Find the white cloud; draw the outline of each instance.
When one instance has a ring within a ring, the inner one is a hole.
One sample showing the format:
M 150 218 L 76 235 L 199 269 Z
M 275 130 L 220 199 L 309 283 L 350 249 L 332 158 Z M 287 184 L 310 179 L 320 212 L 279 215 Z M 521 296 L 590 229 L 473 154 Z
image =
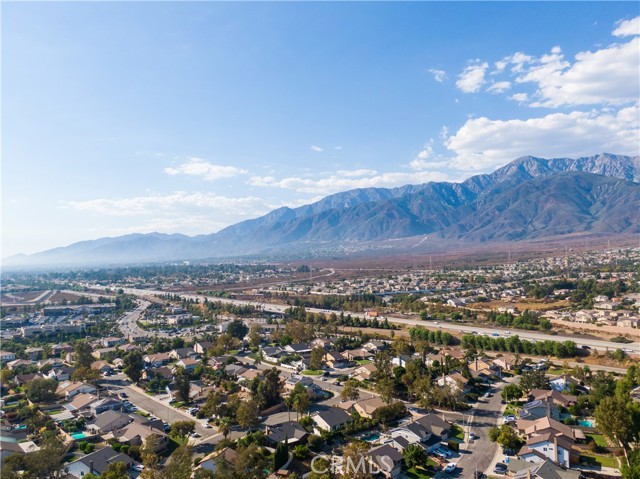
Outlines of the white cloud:
M 514 65 L 511 69 L 512 72 L 519 72 L 523 69 L 525 64 L 530 63 L 534 60 L 534 58 L 521 52 L 517 52 L 504 60 Z
M 463 93 L 474 93 L 479 91 L 482 86 L 486 83 L 484 76 L 489 64 L 485 62 L 483 63 L 477 63 L 467 66 L 459 76 L 456 85 Z
M 428 169 L 433 167 L 432 161 L 429 160 L 433 153 L 433 139 L 431 139 L 418 154 L 414 160 L 410 162 L 409 166 L 414 170 L 418 170 L 419 171 Z
M 511 100 L 513 100 L 518 102 L 521 103 L 527 102 L 529 98 L 527 93 L 515 93 L 508 98 Z
M 432 69 L 427 70 L 433 75 L 435 81 L 442 83 L 446 77 L 446 73 L 444 70 Z
M 447 139 L 449 135 L 449 131 L 448 127 L 443 125 L 441 129 L 439 134 L 439 138 L 442 140 L 446 140 Z
M 467 171 L 489 170 L 524 155 L 532 155 L 546 157 L 570 157 L 587 156 L 599 152 L 610 152 L 622 154 L 638 155 L 640 147 L 638 140 L 640 134 L 639 121 L 639 109 L 637 105 L 614 112 L 595 111 L 587 112 L 556 113 L 537 118 L 532 118 L 525 120 L 492 120 L 485 117 L 468 120 L 445 144 L 455 155 L 451 167 Z
M 190 158 L 188 161 L 176 167 L 168 167 L 164 169 L 165 173 L 172 175 L 178 175 L 197 176 L 201 177 L 205 180 L 210 181 L 233 177 L 247 173 L 249 171 L 231 166 L 216 165 L 200 158 Z
M 614 44 L 600 50 L 577 53 L 574 64 L 567 63 L 558 49 L 552 50 L 551 54 L 542 56 L 539 61 L 520 77 L 515 80 L 520 83 L 531 82 L 536 84 L 538 88 L 536 93 L 537 101 L 530 106 L 554 107 L 572 105 L 597 105 L 601 104 L 618 105 L 637 101 L 640 96 L 640 86 L 638 82 L 638 71 L 640 71 L 640 38 L 636 37 L 626 43 Z
M 341 150 L 344 148 L 341 146 L 336 146 L 335 145 L 334 150 Z
M 617 28 L 611 34 L 618 37 L 629 36 L 635 36 L 640 35 L 640 17 L 636 17 L 628 20 L 622 20 L 617 23 Z
M 365 169 L 359 169 L 357 170 L 339 170 L 335 173 L 340 176 L 351 178 L 356 178 L 366 176 L 372 176 L 377 174 L 377 170 Z
M 316 152 L 321 152 L 325 150 L 321 147 L 312 145 L 310 148 L 312 150 Z
M 488 87 L 486 91 L 495 94 L 502 93 L 507 90 L 511 88 L 511 83 L 508 81 L 499 81 L 501 82 L 496 82 L 492 84 Z
M 320 194 L 325 195 L 341 191 L 359 188 L 378 187 L 394 187 L 409 184 L 414 184 L 432 181 L 446 181 L 450 178 L 445 173 L 420 171 L 416 172 L 397 172 L 377 173 L 372 171 L 370 175 L 357 177 L 350 176 L 344 172 L 337 172 L 321 178 L 290 177 L 277 180 L 272 177 L 253 177 L 249 180 L 249 184 L 256 186 L 278 188 L 292 190 L 302 193 Z
M 509 63 L 509 59 L 508 58 L 495 62 L 494 67 L 496 68 L 490 73 L 494 75 L 502 73 L 505 69 L 506 67 Z
M 225 213 L 244 214 L 253 212 L 258 208 L 264 209 L 265 203 L 262 199 L 251 196 L 233 198 L 207 193 L 194 193 L 176 192 L 168 195 L 154 195 L 115 199 L 98 199 L 83 201 L 70 201 L 63 203 L 66 207 L 81 211 L 110 216 L 129 216 L 155 214 L 173 211 L 182 211 L 186 208 L 206 209 Z

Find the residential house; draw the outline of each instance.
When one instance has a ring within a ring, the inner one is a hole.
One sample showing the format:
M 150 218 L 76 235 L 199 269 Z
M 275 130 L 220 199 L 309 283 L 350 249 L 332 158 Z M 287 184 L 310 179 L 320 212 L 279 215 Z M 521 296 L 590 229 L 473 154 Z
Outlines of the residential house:
M 385 444 L 380 446 L 372 448 L 366 455 L 367 459 L 373 467 L 373 472 L 378 472 L 387 478 L 395 478 L 400 476 L 403 457 L 402 453 L 388 444 Z
M 502 370 L 510 371 L 514 370 L 516 366 L 516 362 L 514 356 L 505 356 L 493 359 L 492 363 L 494 365 Z
M 213 347 L 213 343 L 210 341 L 198 341 L 194 344 L 193 348 L 196 353 L 200 355 L 204 355 Z
M 124 338 L 120 337 L 106 337 L 108 338 L 104 338 L 100 339 L 100 343 L 101 343 L 103 347 L 108 348 L 117 346 L 125 343 L 125 342 Z
M 315 348 L 316 347 L 322 348 L 323 349 L 328 350 L 332 347 L 332 343 L 329 339 L 323 338 L 316 338 L 311 342 L 311 346 Z
M 375 411 L 381 407 L 388 405 L 379 397 L 375 396 L 365 400 L 357 401 L 354 407 L 357 412 L 363 417 L 372 418 Z
M 564 374 L 550 381 L 550 384 L 552 388 L 558 391 L 564 391 L 568 389 L 570 384 L 575 384 L 573 385 L 580 386 L 580 382 L 568 374 Z
M 545 401 L 539 400 L 535 400 L 525 404 L 523 406 L 518 412 L 520 418 L 531 421 L 546 417 L 549 417 L 556 420 L 560 419 L 560 412 L 550 396 Z
M 12 361 L 16 360 L 16 356 L 15 352 L 5 351 L 0 351 L 0 362 L 4 364 Z
M 98 360 L 91 363 L 91 369 L 99 372 L 102 374 L 108 374 L 112 372 L 112 366 L 107 362 L 103 360 Z
M 450 387 L 455 391 L 460 392 L 466 392 L 468 388 L 468 380 L 461 375 L 461 374 L 456 372 L 445 376 L 438 379 L 437 384 L 442 387 L 446 385 Z
M 115 430 L 123 428 L 128 424 L 133 421 L 132 417 L 122 412 L 113 410 L 108 410 L 98 415 L 91 423 L 86 426 L 86 429 L 95 434 L 103 435 Z
M 43 354 L 43 348 L 41 347 L 31 347 L 25 349 L 25 353 L 26 358 L 33 361 L 33 360 L 37 360 L 42 358 Z
M 102 475 L 110 464 L 118 462 L 123 462 L 129 467 L 135 464 L 134 460 L 126 454 L 117 452 L 109 446 L 97 450 L 92 453 L 82 456 L 77 460 L 67 464 L 64 468 L 68 471 L 66 476 L 76 479 L 80 479 L 89 474 L 96 476 Z
M 16 375 L 13 379 L 13 383 L 18 386 L 24 387 L 34 380 L 37 379 L 42 379 L 46 377 L 40 373 L 29 373 L 27 374 L 20 374 Z
M 159 377 L 163 379 L 173 380 L 173 374 L 172 370 L 168 367 L 164 366 L 164 367 L 151 368 L 145 369 L 142 373 L 142 378 L 145 380 L 150 380 L 156 377 Z
M 82 415 L 90 415 L 90 408 L 91 404 L 99 400 L 97 395 L 89 394 L 76 394 L 71 401 L 63 405 L 64 408 L 71 412 L 75 414 Z
M 333 407 L 329 407 L 329 408 L 318 411 L 311 416 L 312 419 L 315 425 L 316 433 L 320 434 L 319 430 L 330 431 L 336 431 L 341 429 L 348 423 L 352 421 L 352 417 L 348 413 L 341 409 Z
M 107 347 L 103 348 L 100 348 L 96 349 L 92 352 L 92 356 L 98 360 L 103 359 L 117 352 L 117 349 L 114 347 Z
M 395 366 L 401 367 L 405 367 L 408 361 L 412 360 L 411 356 L 405 355 L 401 355 L 399 356 L 393 357 L 391 360 L 391 364 Z
M 416 419 L 414 422 L 417 423 L 423 427 L 433 435 L 440 437 L 442 441 L 448 441 L 451 430 L 451 424 L 436 414 L 430 413 Z
M 369 351 L 362 348 L 356 348 L 358 349 L 346 350 L 342 353 L 346 359 L 350 361 L 354 361 L 367 359 L 372 357 L 374 355 Z
M 284 386 L 287 391 L 292 391 L 298 383 L 304 386 L 310 386 L 314 383 L 311 378 L 307 376 L 293 374 L 286 380 Z
M 194 349 L 190 347 L 184 348 L 176 348 L 169 352 L 169 357 L 175 360 L 179 360 L 187 358 L 194 358 L 198 356 Z
M 528 395 L 529 401 L 546 401 L 550 399 L 555 405 L 560 406 L 567 407 L 573 404 L 578 400 L 576 396 L 564 394 L 554 389 L 550 390 L 536 389 L 532 389 Z
M 71 376 L 75 370 L 75 368 L 68 366 L 63 366 L 61 367 L 56 367 L 50 370 L 46 375 L 49 379 L 55 379 L 59 382 L 67 381 L 70 380 Z
M 295 344 L 291 344 L 284 346 L 285 353 L 291 355 L 310 356 L 311 352 L 313 348 L 309 343 L 297 343 Z
M 189 357 L 177 361 L 179 362 L 176 363 L 176 367 L 180 367 L 184 368 L 187 372 L 193 372 L 200 363 L 200 361 L 196 359 Z
M 336 351 L 331 351 L 326 353 L 326 362 L 328 366 L 335 369 L 338 368 L 344 368 L 349 365 L 349 361 L 340 353 Z
M 286 354 L 282 348 L 278 347 L 263 347 L 261 349 L 263 356 L 264 360 L 273 363 L 279 363 L 281 357 Z
M 368 363 L 370 364 L 365 364 L 355 369 L 353 373 L 353 377 L 360 381 L 369 380 L 373 374 L 378 370 L 374 363 Z
M 561 436 L 555 436 L 550 433 L 548 434 L 536 435 L 529 437 L 526 443 L 517 454 L 520 459 L 536 463 L 540 463 L 548 459 L 562 466 L 569 468 L 573 464 L 578 462 L 579 454 L 573 450 L 573 443 L 566 438 Z
M 286 441 L 288 445 L 293 446 L 300 444 L 304 444 L 308 438 L 309 434 L 297 421 L 289 421 L 275 426 L 267 426 L 265 432 L 267 439 L 272 446 L 276 445 L 278 443 Z
M 161 423 L 157 425 L 157 421 L 152 421 L 142 422 L 134 421 L 123 428 L 113 432 L 113 435 L 119 442 L 127 444 L 131 446 L 141 446 L 149 436 L 154 435 L 158 438 L 156 449 L 156 453 L 166 449 L 168 444 L 168 436 L 164 431 Z
M 95 386 L 87 383 L 79 382 L 63 381 L 65 382 L 60 383 L 56 391 L 57 395 L 62 395 L 67 401 L 79 394 L 96 394 L 97 390 Z
M 508 464 L 508 468 L 509 476 L 515 479 L 582 479 L 586 476 L 579 470 L 564 468 L 546 459 L 542 462 L 538 463 L 533 463 L 516 459 L 511 459 Z
M 221 451 L 217 450 L 203 457 L 198 464 L 198 467 L 211 472 L 215 474 L 218 470 L 220 463 L 224 462 L 231 470 L 235 470 L 235 465 L 239 455 L 234 449 L 227 447 Z
M 153 368 L 157 368 L 162 366 L 170 362 L 172 358 L 169 353 L 161 353 L 151 354 L 144 356 L 144 361 L 149 367 Z
M 16 442 L 5 440 L 0 439 L 0 464 L 4 464 L 5 458 L 14 454 L 19 454 L 21 455 L 40 450 L 40 448 L 32 441 Z
M 98 415 L 104 412 L 109 410 L 118 411 L 122 410 L 124 406 L 123 402 L 117 399 L 109 397 L 106 397 L 93 402 L 89 406 L 89 408 L 94 415 Z
M 385 341 L 377 340 L 371 340 L 366 343 L 362 345 L 363 348 L 373 354 L 377 352 L 382 351 L 388 348 L 389 346 Z

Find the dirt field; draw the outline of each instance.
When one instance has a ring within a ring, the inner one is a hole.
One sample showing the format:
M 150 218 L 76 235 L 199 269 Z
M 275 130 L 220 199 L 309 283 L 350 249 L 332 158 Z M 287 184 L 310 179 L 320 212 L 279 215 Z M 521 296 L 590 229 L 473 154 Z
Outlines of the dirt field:
M 500 300 L 485 302 L 475 303 L 469 306 L 474 309 L 491 310 L 496 310 L 501 307 L 517 307 L 519 311 L 529 310 L 536 311 L 545 311 L 559 309 L 568 307 L 571 304 L 565 300 L 554 301 L 552 302 L 541 300 L 529 299 L 525 300 L 508 301 Z

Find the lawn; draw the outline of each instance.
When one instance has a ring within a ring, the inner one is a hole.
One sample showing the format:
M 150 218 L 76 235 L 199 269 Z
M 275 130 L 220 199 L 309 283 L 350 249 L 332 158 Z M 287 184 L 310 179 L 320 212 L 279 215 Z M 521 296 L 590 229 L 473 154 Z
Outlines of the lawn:
M 404 471 L 405 476 L 411 479 L 427 479 L 433 477 L 433 474 L 426 470 L 419 467 L 415 467 Z
M 303 375 L 308 375 L 313 376 L 322 375 L 324 371 L 320 370 L 304 370 L 300 373 Z
M 509 404 L 508 404 L 503 414 L 503 416 L 507 416 L 512 415 L 516 416 L 517 414 L 517 409 L 513 406 Z
M 366 359 L 362 359 L 364 360 L 356 360 L 355 362 L 360 365 L 364 365 L 369 364 L 373 361 Z
M 606 440 L 603 435 L 599 434 L 586 434 L 586 436 L 589 440 L 589 438 L 594 441 L 596 445 L 603 447 L 608 447 L 607 441 Z
M 461 426 L 454 424 L 451 428 L 451 433 L 452 437 L 459 439 L 460 441 L 464 441 L 464 431 Z
M 584 454 L 584 453 L 580 455 L 580 463 L 584 462 L 591 465 L 599 465 L 604 467 L 619 468 L 619 463 L 617 458 L 613 456 L 609 456 L 594 454 Z

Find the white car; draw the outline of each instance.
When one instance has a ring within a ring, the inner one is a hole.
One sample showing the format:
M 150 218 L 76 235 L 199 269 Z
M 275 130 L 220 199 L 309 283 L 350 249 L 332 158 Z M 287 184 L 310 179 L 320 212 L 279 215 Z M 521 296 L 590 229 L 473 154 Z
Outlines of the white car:
M 447 473 L 451 473 L 455 471 L 457 467 L 456 463 L 449 463 L 445 466 L 444 471 Z
M 132 466 L 133 469 L 140 472 L 144 470 L 145 466 L 142 464 L 136 464 Z
M 208 422 L 204 421 L 202 424 L 203 427 L 208 428 L 212 428 L 212 427 Z

